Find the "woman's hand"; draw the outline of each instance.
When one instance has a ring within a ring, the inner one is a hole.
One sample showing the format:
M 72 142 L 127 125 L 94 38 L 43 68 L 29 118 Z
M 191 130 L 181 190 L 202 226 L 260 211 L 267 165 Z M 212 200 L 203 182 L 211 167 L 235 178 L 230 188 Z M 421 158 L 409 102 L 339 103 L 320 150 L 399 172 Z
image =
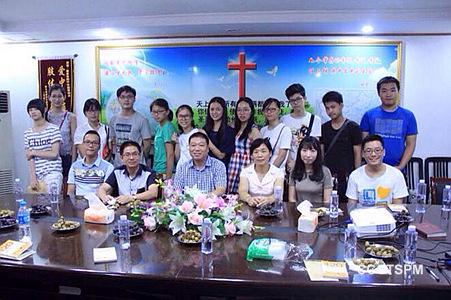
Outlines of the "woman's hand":
M 175 131 L 174 133 L 172 133 L 171 137 L 171 141 L 176 144 L 178 143 L 179 137 Z
M 26 152 L 25 153 L 27 160 L 29 160 L 33 159 L 35 155 L 34 154 L 32 149 L 28 149 L 24 151 Z
M 31 180 L 30 184 L 30 188 L 34 191 L 37 191 L 39 188 L 39 184 L 37 180 Z

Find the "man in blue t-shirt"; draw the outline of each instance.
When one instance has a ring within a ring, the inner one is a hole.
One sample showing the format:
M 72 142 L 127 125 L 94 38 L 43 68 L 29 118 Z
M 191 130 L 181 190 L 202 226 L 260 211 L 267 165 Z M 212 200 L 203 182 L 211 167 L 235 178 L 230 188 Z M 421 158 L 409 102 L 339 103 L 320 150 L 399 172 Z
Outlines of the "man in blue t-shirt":
M 416 120 L 414 114 L 410 111 L 399 106 L 399 97 L 400 83 L 396 78 L 388 76 L 381 79 L 377 84 L 377 88 L 378 94 L 381 100 L 381 105 L 366 112 L 362 118 L 360 126 L 364 138 L 369 134 L 376 134 L 382 136 L 385 146 L 385 153 L 384 162 L 397 168 L 403 170 L 412 156 L 415 148 L 417 135 L 418 134 Z

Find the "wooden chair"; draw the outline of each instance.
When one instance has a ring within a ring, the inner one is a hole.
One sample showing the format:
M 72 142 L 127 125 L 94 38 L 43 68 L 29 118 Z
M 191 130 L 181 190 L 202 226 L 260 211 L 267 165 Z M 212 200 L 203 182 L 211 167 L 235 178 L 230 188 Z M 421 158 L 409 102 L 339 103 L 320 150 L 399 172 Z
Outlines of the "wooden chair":
M 430 177 L 443 178 L 449 178 L 451 173 L 451 157 L 429 157 L 425 159 L 424 171 L 425 177 L 428 189 L 428 195 L 432 194 L 431 193 L 430 186 L 431 188 Z
M 435 204 L 440 205 L 442 204 L 443 188 L 444 190 L 445 185 L 451 185 L 451 178 L 439 177 L 431 177 L 430 180 L 431 201 L 431 204 Z

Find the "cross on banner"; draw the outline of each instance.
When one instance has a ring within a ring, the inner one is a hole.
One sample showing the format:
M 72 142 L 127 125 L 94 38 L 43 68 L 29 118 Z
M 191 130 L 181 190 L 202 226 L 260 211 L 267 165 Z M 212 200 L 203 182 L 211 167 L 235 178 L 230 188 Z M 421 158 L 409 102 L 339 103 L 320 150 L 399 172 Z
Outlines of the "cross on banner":
M 246 63 L 245 60 L 245 53 L 243 52 L 239 52 L 238 59 L 238 63 L 227 63 L 227 66 L 228 70 L 238 70 L 238 96 L 241 97 L 245 97 L 245 71 L 248 70 L 252 70 L 256 69 L 256 63 Z

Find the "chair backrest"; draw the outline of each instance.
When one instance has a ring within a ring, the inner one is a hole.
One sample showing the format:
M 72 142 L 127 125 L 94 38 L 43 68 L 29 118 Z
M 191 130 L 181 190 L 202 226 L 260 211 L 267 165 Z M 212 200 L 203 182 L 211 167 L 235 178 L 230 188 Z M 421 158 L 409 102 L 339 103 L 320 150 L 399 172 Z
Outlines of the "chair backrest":
M 411 157 L 411 158 L 406 166 L 406 183 L 409 190 L 415 190 L 418 182 L 420 179 L 424 179 L 424 168 L 423 159 L 418 157 Z
M 442 203 L 443 190 L 446 184 L 447 185 L 451 185 L 451 178 L 437 177 L 431 177 L 430 180 L 431 201 L 431 204 L 436 204 L 441 205 Z
M 445 178 L 449 177 L 449 174 L 451 174 L 451 157 L 428 157 L 425 161 L 425 172 L 426 180 L 429 180 L 430 177 L 440 177 Z

